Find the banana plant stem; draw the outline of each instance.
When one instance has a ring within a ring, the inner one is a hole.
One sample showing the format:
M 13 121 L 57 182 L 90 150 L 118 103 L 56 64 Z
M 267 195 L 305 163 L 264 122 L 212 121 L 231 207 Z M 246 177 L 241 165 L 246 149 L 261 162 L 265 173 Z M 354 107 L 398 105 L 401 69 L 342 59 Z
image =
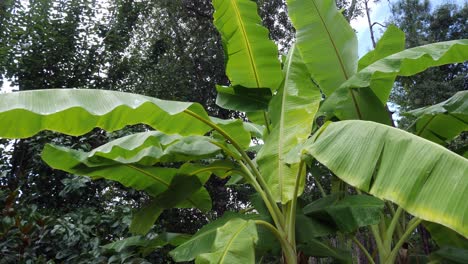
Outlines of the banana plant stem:
M 401 214 L 403 211 L 402 207 L 398 207 L 397 211 L 394 214 L 392 218 L 391 222 L 386 231 L 386 241 L 387 243 L 391 243 L 394 232 L 397 225 L 398 225 Z M 386 247 L 388 247 L 391 245 L 389 244 L 385 244 Z
M 264 226 L 266 228 L 277 238 L 280 243 L 282 247 L 284 256 L 287 264 L 296 264 L 297 262 L 297 257 L 296 252 L 290 243 L 285 238 L 286 234 L 280 231 L 268 222 L 261 220 L 255 220 L 255 224 Z
M 299 186 L 300 186 L 303 179 L 302 172 L 304 168 L 304 162 L 305 161 L 301 160 L 298 171 L 294 188 L 294 192 L 292 201 L 290 203 L 290 207 L 287 214 L 289 218 L 287 222 L 287 228 L 286 226 L 288 240 L 289 240 L 295 250 L 296 245 L 295 242 L 295 232 L 296 226 L 295 222 L 296 218 L 297 202 L 297 198 L 299 191 Z M 304 176 L 305 178 L 305 173 Z
M 380 235 L 379 230 L 377 225 L 371 225 L 370 228 L 372 234 L 373 234 L 377 247 L 379 253 L 379 257 L 381 255 L 386 255 L 385 252 L 389 251 L 384 247 L 383 242 Z
M 274 223 L 280 226 L 278 227 L 284 229 L 284 220 L 282 214 L 273 197 L 268 186 L 255 165 L 247 154 L 243 149 L 228 133 L 218 126 L 212 122 L 187 109 L 183 112 L 193 117 L 206 124 L 221 134 L 224 138 L 228 140 L 232 145 L 241 155 L 244 162 L 249 166 L 255 177 L 253 177 L 253 182 L 258 182 L 261 187 L 259 190 L 263 189 L 265 196 L 265 203 L 270 203 L 272 218 L 275 214 L 279 221 Z
M 374 264 L 375 264 L 375 263 L 372 257 L 365 247 L 362 244 L 354 235 L 353 238 L 352 238 L 355 243 L 361 250 L 365 255 L 369 262 L 369 263 Z
M 255 178 L 247 167 L 243 162 L 239 163 L 244 171 L 245 175 L 247 175 L 247 179 L 261 196 L 272 217 L 275 224 L 279 229 L 279 230 L 283 230 L 283 226 L 281 225 L 280 224 L 280 220 L 283 216 L 278 216 L 274 211 L 271 204 L 268 200 L 265 193 L 260 186 L 255 180 Z
M 394 262 L 398 254 L 399 250 L 403 244 L 413 232 L 422 221 L 422 219 L 415 217 L 409 222 L 408 227 L 403 235 L 398 241 L 395 245 L 395 246 L 390 253 L 385 262 L 389 264 Z

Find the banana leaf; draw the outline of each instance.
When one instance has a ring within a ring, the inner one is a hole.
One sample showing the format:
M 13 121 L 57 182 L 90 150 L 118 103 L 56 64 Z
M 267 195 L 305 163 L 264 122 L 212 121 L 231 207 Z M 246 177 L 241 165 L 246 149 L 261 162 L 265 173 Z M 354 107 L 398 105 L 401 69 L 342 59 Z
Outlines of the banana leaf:
M 240 263 L 255 263 L 255 245 L 258 240 L 258 236 L 256 226 L 254 221 L 244 220 L 239 218 L 235 218 L 230 220 L 225 224 L 217 229 L 215 238 L 211 249 L 209 253 L 204 253 L 196 257 L 195 263 L 215 263 L 219 264 Z
M 293 25 L 296 30 L 296 34 L 297 46 L 303 57 L 306 65 L 310 73 L 321 89 L 326 95 L 330 95 L 334 91 L 349 78 L 356 73 L 357 69 L 358 49 L 356 36 L 352 28 L 337 8 L 334 0 L 287 0 L 288 12 Z
M 465 62 L 468 58 L 468 39 L 450 41 L 435 43 L 409 49 L 393 54 L 378 60 L 361 70 L 346 81 L 332 94 L 326 99 L 320 109 L 320 114 L 330 119 L 334 116 L 341 120 L 357 119 L 374 121 L 386 124 L 390 124 L 390 119 L 387 111 L 385 107 L 396 77 L 399 76 L 410 76 L 426 70 L 428 68 L 452 63 Z
M 42 154 L 43 160 L 52 168 L 61 170 L 78 175 L 88 176 L 94 179 L 104 178 L 110 180 L 116 181 L 128 187 L 147 192 L 151 196 L 156 197 L 168 189 L 173 178 L 177 175 L 182 173 L 190 175 L 190 170 L 197 171 L 200 167 L 190 167 L 184 166 L 179 169 L 147 166 L 135 164 L 118 164 L 89 167 L 82 163 L 83 152 L 56 146 L 46 145 Z M 200 190 L 196 192 L 186 201 L 180 203 L 177 207 L 185 208 L 186 207 L 195 207 L 205 211 L 211 209 L 211 200 L 208 194 L 204 188 L 200 188 Z M 203 184 L 210 177 L 204 173 L 197 173 L 197 175 L 190 176 L 196 178 Z
M 246 0 L 213 0 L 213 5 L 215 10 L 214 17 L 214 24 L 220 33 L 227 60 L 226 65 L 226 73 L 233 86 L 241 86 L 247 88 L 268 88 L 274 91 L 278 88 L 282 80 L 281 69 L 277 48 L 274 42 L 269 39 L 269 34 L 267 29 L 263 27 L 261 19 L 257 13 L 257 6 L 254 1 Z
M 460 134 L 461 132 L 468 131 L 468 91 L 460 91 L 446 101 L 430 106 L 421 108 L 407 112 L 403 115 L 414 117 L 416 118 L 411 128 L 410 126 L 411 131 L 419 136 L 440 144 L 445 144 Z
M 131 233 L 144 235 L 147 234 L 164 209 L 168 209 L 173 207 L 177 207 L 177 205 L 187 199 L 188 199 L 203 186 L 197 178 L 189 175 L 177 174 L 172 179 L 166 190 L 154 197 L 148 205 L 142 208 L 134 215 L 129 229 Z
M 110 131 L 121 129 L 128 125 L 139 124 L 146 124 L 153 128 L 168 134 L 177 133 L 184 136 L 189 135 L 203 135 L 213 129 L 201 120 L 215 123 L 222 128 L 245 149 L 249 148 L 250 140 L 250 135 L 244 128 L 241 120 L 223 120 L 210 118 L 200 104 L 171 101 L 165 101 L 150 97 L 134 94 L 113 91 L 84 89 L 49 89 L 0 94 L 0 137 L 9 138 L 22 138 L 29 137 L 43 130 L 50 130 L 74 136 L 82 135 L 97 127 Z
M 408 49 L 383 58 L 371 64 L 354 75 L 339 88 L 344 89 L 370 87 L 383 104 L 387 102 L 391 90 L 396 76 L 410 76 L 423 71 L 428 68 L 447 64 L 463 62 L 468 59 L 468 39 L 463 39 L 459 40 L 455 40 L 435 43 Z
M 377 224 L 381 221 L 381 216 L 384 206 L 384 202 L 377 198 L 366 195 L 356 195 L 346 196 L 342 199 L 338 199 L 338 196 L 334 195 L 330 195 L 320 199 L 304 207 L 303 210 L 304 214 L 316 220 L 327 223 L 343 232 L 348 233 L 356 231 L 360 227 Z
M 384 33 L 377 43 L 375 49 L 370 51 L 365 55 L 359 59 L 358 66 L 358 71 L 359 71 L 380 59 L 401 51 L 405 49 L 405 36 L 404 32 L 394 25 L 389 25 Z
M 188 261 L 192 261 L 198 256 L 205 253 L 211 252 L 214 242 L 216 238 L 218 228 L 223 226 L 230 221 L 236 219 L 249 219 L 249 216 L 231 212 L 226 212 L 223 216 L 208 224 L 204 226 L 194 235 L 188 240 L 180 245 L 169 253 L 173 259 L 177 262 Z
M 83 152 L 79 154 L 81 163 L 89 167 L 102 166 L 116 164 L 136 164 L 150 166 L 157 163 L 174 162 L 179 162 L 204 159 L 204 158 L 213 157 L 220 152 L 220 148 L 213 144 L 214 140 L 207 137 L 199 136 L 193 136 L 183 137 L 176 135 L 167 135 L 158 131 L 148 131 L 134 134 L 114 140 L 108 143 L 94 149 L 89 152 Z
M 294 187 L 299 178 L 304 179 L 305 170 L 299 175 L 299 164 L 288 165 L 283 161 L 283 157 L 296 145 L 305 141 L 310 134 L 315 114 L 317 112 L 321 97 L 319 89 L 315 87 L 308 77 L 307 70 L 302 60 L 299 50 L 293 46 L 288 55 L 284 71 L 285 80 L 275 96 L 271 99 L 269 110 L 271 122 L 271 132 L 264 140 L 264 144 L 258 153 L 257 158 L 257 162 L 260 170 L 270 188 L 271 192 L 278 202 L 286 203 L 294 198 Z M 304 185 L 304 181 L 300 181 L 299 195 L 301 194 Z
M 468 160 L 432 142 L 398 129 L 368 121 L 342 121 L 325 125 L 311 138 L 304 145 L 299 153 L 311 155 L 326 166 L 345 182 L 377 197 L 395 202 L 410 213 L 424 220 L 435 222 L 448 227 L 466 237 L 468 236 L 467 216 L 468 206 Z M 297 152 L 287 156 L 289 161 L 294 161 L 300 158 Z

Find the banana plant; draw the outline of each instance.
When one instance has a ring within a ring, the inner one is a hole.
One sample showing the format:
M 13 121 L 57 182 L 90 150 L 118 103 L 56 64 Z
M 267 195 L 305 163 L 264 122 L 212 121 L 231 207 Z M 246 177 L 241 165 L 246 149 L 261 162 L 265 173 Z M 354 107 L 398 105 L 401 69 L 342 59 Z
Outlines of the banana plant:
M 296 31 L 296 41 L 291 47 L 284 61 L 280 61 L 275 43 L 268 38 L 268 30 L 262 26 L 255 2 L 248 0 L 214 0 L 214 24 L 220 33 L 226 56 L 226 73 L 230 80 L 230 86 L 218 86 L 217 104 L 228 109 L 246 112 L 249 120 L 224 120 L 209 116 L 202 106 L 196 103 L 166 101 L 141 95 L 102 90 L 54 89 L 0 94 L 0 138 L 27 138 L 45 129 L 71 135 L 82 135 L 97 127 L 111 132 L 135 124 L 145 124 L 153 130 L 118 139 L 87 152 L 50 144 L 42 152 L 43 160 L 53 168 L 97 179 L 103 178 L 117 181 L 128 187 L 147 192 L 151 200 L 136 212 L 130 228 L 137 236 L 147 233 L 164 210 L 170 208 L 196 208 L 207 212 L 211 207 L 211 199 L 204 185 L 210 176 L 235 178 L 253 187 L 257 193 L 252 203 L 256 208 L 240 213 L 229 213 L 205 226 L 170 253 L 175 261 L 193 261 L 200 263 L 255 263 L 261 251 L 279 249 L 285 263 L 298 263 L 305 256 L 332 257 L 341 262 L 350 263 L 352 254 L 344 248 L 331 247 L 326 238 L 331 234 L 351 238 L 374 264 L 373 256 L 353 235 L 361 227 L 369 227 L 377 243 L 380 263 L 394 263 L 400 248 L 421 221 L 436 223 L 456 233 L 463 239 L 468 238 L 468 160 L 431 141 L 436 134 L 449 140 L 468 128 L 466 102 L 455 99 L 427 109 L 410 113 L 416 117 L 416 135 L 393 127 L 386 105 L 395 77 L 412 75 L 434 66 L 463 62 L 468 59 L 468 40 L 455 40 L 403 50 L 404 35 L 394 27 L 390 27 L 374 50 L 358 61 L 356 35 L 332 0 L 287 0 L 288 12 Z M 339 184 L 353 187 L 359 195 L 352 195 L 343 188 L 328 193 L 321 187 L 323 197 L 306 205 L 301 199 L 306 183 L 306 175 L 317 169 L 317 161 L 326 166 L 340 179 Z M 447 118 L 457 119 L 457 128 L 447 134 L 439 131 Z M 251 147 L 252 138 L 260 139 L 263 144 Z M 413 216 L 408 224 L 403 221 L 405 212 Z M 255 158 L 250 155 L 254 148 Z

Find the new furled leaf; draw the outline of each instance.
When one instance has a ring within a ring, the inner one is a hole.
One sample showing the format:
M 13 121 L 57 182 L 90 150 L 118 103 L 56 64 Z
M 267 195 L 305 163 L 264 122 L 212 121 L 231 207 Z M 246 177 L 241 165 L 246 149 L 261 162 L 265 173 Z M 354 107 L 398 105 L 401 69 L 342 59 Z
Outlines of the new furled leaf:
M 285 79 L 277 94 L 273 98 L 270 104 L 269 111 L 272 124 L 270 134 L 265 139 L 265 143 L 259 152 L 257 158 L 260 170 L 277 201 L 284 203 L 296 198 L 294 195 L 294 187 L 298 178 L 299 164 L 287 165 L 284 161 L 284 156 L 296 145 L 305 141 L 311 132 L 313 121 L 321 99 L 321 95 L 319 89 L 313 85 L 309 78 L 307 70 L 304 64 L 300 52 L 294 45 L 289 52 L 284 71 Z M 305 182 L 300 182 L 299 194 L 301 193 Z
M 468 204 L 464 201 L 468 200 L 468 160 L 434 143 L 401 130 L 387 126 L 367 121 L 340 121 L 323 127 L 303 146 L 303 152 L 311 155 L 326 166 L 345 182 L 377 197 L 395 202 L 410 213 L 422 219 L 442 224 L 468 237 L 467 214 Z

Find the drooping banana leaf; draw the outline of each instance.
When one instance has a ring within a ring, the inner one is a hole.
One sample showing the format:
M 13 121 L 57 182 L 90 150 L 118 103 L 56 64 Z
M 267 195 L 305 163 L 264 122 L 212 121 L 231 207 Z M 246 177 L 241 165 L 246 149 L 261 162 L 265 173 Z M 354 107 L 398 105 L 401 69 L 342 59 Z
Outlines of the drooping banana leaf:
M 131 223 L 129 227 L 129 231 L 134 234 L 146 235 L 150 231 L 156 220 L 157 220 L 164 210 L 165 209 L 158 205 L 158 201 L 152 200 L 137 211 L 133 214 Z
M 423 71 L 428 68 L 447 64 L 463 62 L 468 60 L 468 39 L 457 40 L 435 43 L 408 49 L 383 58 L 371 64 L 354 75 L 339 88 L 344 89 L 370 87 L 383 104 L 387 102 L 391 90 L 396 76 L 410 76 Z
M 227 60 L 226 67 L 226 73 L 233 86 L 241 86 L 247 88 L 268 88 L 272 90 L 276 90 L 282 81 L 281 68 L 278 58 L 278 53 L 276 45 L 269 38 L 269 34 L 267 29 L 263 27 L 261 19 L 257 13 L 257 6 L 254 1 L 246 0 L 214 0 L 213 5 L 215 9 L 214 18 L 214 24 L 220 33 L 225 51 Z
M 370 51 L 359 60 L 358 65 L 358 71 L 359 71 L 380 59 L 401 51 L 405 49 L 405 36 L 404 32 L 394 25 L 389 25 L 385 32 L 379 40 L 374 50 Z
M 325 99 L 324 103 L 320 107 L 317 116 L 321 116 L 325 117 L 325 120 L 331 120 L 335 117 L 341 120 L 351 120 L 355 119 L 372 121 L 384 124 L 391 125 L 392 121 L 390 114 L 385 106 L 369 87 L 364 88 L 354 89 L 338 89 L 329 97 Z
M 219 153 L 220 148 L 210 142 L 215 140 L 202 136 L 193 136 L 183 137 L 176 135 L 167 135 L 158 131 L 148 131 L 134 134 L 114 140 L 108 143 L 94 149 L 89 152 L 84 152 L 80 154 L 80 161 L 88 167 L 92 167 L 110 165 L 119 163 L 122 164 L 136 164 L 149 166 L 157 163 L 172 162 L 180 162 L 194 160 L 199 160 L 205 158 L 212 157 Z
M 180 245 L 169 253 L 173 259 L 177 262 L 187 261 L 191 261 L 201 254 L 210 252 L 213 246 L 216 237 L 217 229 L 225 225 L 228 221 L 239 218 L 243 219 L 247 219 L 246 215 L 242 215 L 237 213 L 230 212 L 226 212 L 222 217 L 204 226 L 193 236 L 188 240 Z
M 432 263 L 457 264 L 464 264 L 468 262 L 468 250 L 459 248 L 449 247 L 442 247 L 442 248 L 432 253 L 429 257 Z
M 396 53 L 378 60 L 364 68 L 344 83 L 332 94 L 325 101 L 319 111 L 319 116 L 324 116 L 330 119 L 334 116 L 341 120 L 357 119 L 374 121 L 385 124 L 390 124 L 391 120 L 385 106 L 394 83 L 396 76 L 411 76 L 432 67 L 453 63 L 462 62 L 468 60 L 468 39 L 436 43 L 409 49 Z
M 440 247 L 448 246 L 450 247 L 463 249 L 468 250 L 468 239 L 464 237 L 450 229 L 442 225 L 431 222 L 425 221 L 424 220 L 423 224 L 426 229 L 430 232 L 432 238 L 436 243 Z
M 456 231 L 468 238 L 468 202 L 468 160 L 432 142 L 398 129 L 368 121 L 341 121 L 324 126 L 311 138 L 304 144 L 302 152 L 311 155 L 326 166 L 345 182 L 377 197 L 395 202 L 410 213 L 422 219 L 442 224 Z M 287 158 L 291 161 L 296 161 L 298 154 L 291 153 Z
M 175 133 L 182 135 L 203 135 L 212 129 L 199 119 L 208 120 L 217 123 L 221 128 L 229 126 L 229 133 L 243 148 L 248 148 L 250 141 L 250 135 L 243 127 L 242 123 L 238 120 L 225 121 L 221 124 L 219 120 L 211 119 L 199 104 L 173 101 L 165 101 L 150 97 L 134 94 L 113 91 L 84 89 L 50 89 L 0 94 L 0 137 L 9 138 L 22 138 L 29 137 L 43 130 L 51 130 L 70 135 L 82 135 L 97 127 L 110 131 L 121 129 L 128 125 L 143 123 L 168 134 Z
M 271 90 L 267 88 L 261 88 L 255 89 L 240 87 L 241 86 L 229 87 L 221 86 L 217 85 L 216 89 L 218 93 L 216 101 L 216 104 L 221 107 L 226 109 L 240 111 L 244 112 L 259 111 L 263 111 L 267 110 L 269 102 L 272 96 Z
M 107 250 L 111 250 L 116 252 L 120 252 L 126 249 L 131 248 L 150 248 L 154 250 L 168 244 L 168 242 L 163 240 L 158 237 L 151 239 L 144 238 L 144 237 L 139 235 L 137 236 L 133 236 L 123 239 L 107 244 L 101 247 Z
M 83 152 L 61 147 L 50 145 L 46 145 L 42 154 L 42 158 L 47 164 L 53 168 L 65 171 L 74 174 L 88 176 L 94 179 L 104 178 L 110 180 L 116 181 L 128 187 L 147 192 L 151 196 L 156 197 L 167 190 L 173 178 L 179 173 L 190 174 L 189 169 L 183 166 L 181 169 L 146 166 L 131 164 L 120 164 L 106 165 L 93 167 L 89 167 L 82 163 Z M 204 188 L 200 188 L 200 190 L 194 193 L 186 202 L 182 202 L 178 207 L 195 207 L 205 211 L 211 209 L 211 201 L 208 194 Z M 197 178 L 202 184 L 210 177 L 203 173 L 196 174 L 191 176 Z M 194 167 L 195 172 L 198 168 Z
M 175 174 L 166 190 L 154 197 L 148 205 L 142 208 L 136 213 L 134 215 L 129 229 L 132 233 L 145 235 L 147 234 L 164 209 L 175 207 L 180 203 L 188 199 L 203 186 L 202 185 L 198 178 L 188 175 L 180 174 Z
M 440 144 L 444 144 L 459 135 L 461 132 L 468 131 L 468 91 L 460 91 L 447 100 L 438 104 L 413 110 L 405 113 L 405 115 L 417 118 L 410 129 L 417 135 L 437 143 Z
M 190 238 L 187 234 L 174 233 L 162 233 L 153 238 L 146 238 L 142 236 L 133 236 L 123 239 L 112 242 L 101 247 L 107 250 L 111 250 L 117 252 L 121 252 L 128 248 L 139 248 L 139 252 L 145 252 L 153 251 L 157 248 L 164 246 L 168 244 L 176 246 L 184 242 Z M 144 256 L 147 255 L 143 253 Z
M 343 263 L 349 264 L 353 263 L 352 255 L 351 252 L 346 250 L 332 247 L 321 241 L 317 239 L 311 238 L 306 242 L 302 243 L 298 245 L 298 250 L 307 256 L 320 257 L 331 257 L 335 260 L 333 263 Z
M 310 73 L 325 94 L 329 95 L 339 87 L 344 82 L 349 78 L 356 73 L 358 56 L 357 39 L 355 33 L 341 13 L 338 10 L 334 0 L 287 0 L 288 12 L 296 31 L 297 46 L 302 54 L 304 61 Z
M 343 232 L 352 232 L 356 230 L 360 227 L 378 224 L 381 218 L 381 213 L 384 207 L 384 202 L 377 198 L 366 195 L 351 195 L 339 200 L 337 196 L 330 195 L 316 201 L 304 207 L 303 210 L 304 214 L 314 219 L 330 224 Z
M 208 263 L 226 264 L 235 263 L 255 263 L 255 244 L 257 243 L 258 237 L 256 226 L 254 221 L 245 220 L 238 218 L 230 220 L 225 224 L 217 229 L 215 238 L 211 250 L 207 253 L 202 254 L 196 257 L 196 262 L 201 264 Z

